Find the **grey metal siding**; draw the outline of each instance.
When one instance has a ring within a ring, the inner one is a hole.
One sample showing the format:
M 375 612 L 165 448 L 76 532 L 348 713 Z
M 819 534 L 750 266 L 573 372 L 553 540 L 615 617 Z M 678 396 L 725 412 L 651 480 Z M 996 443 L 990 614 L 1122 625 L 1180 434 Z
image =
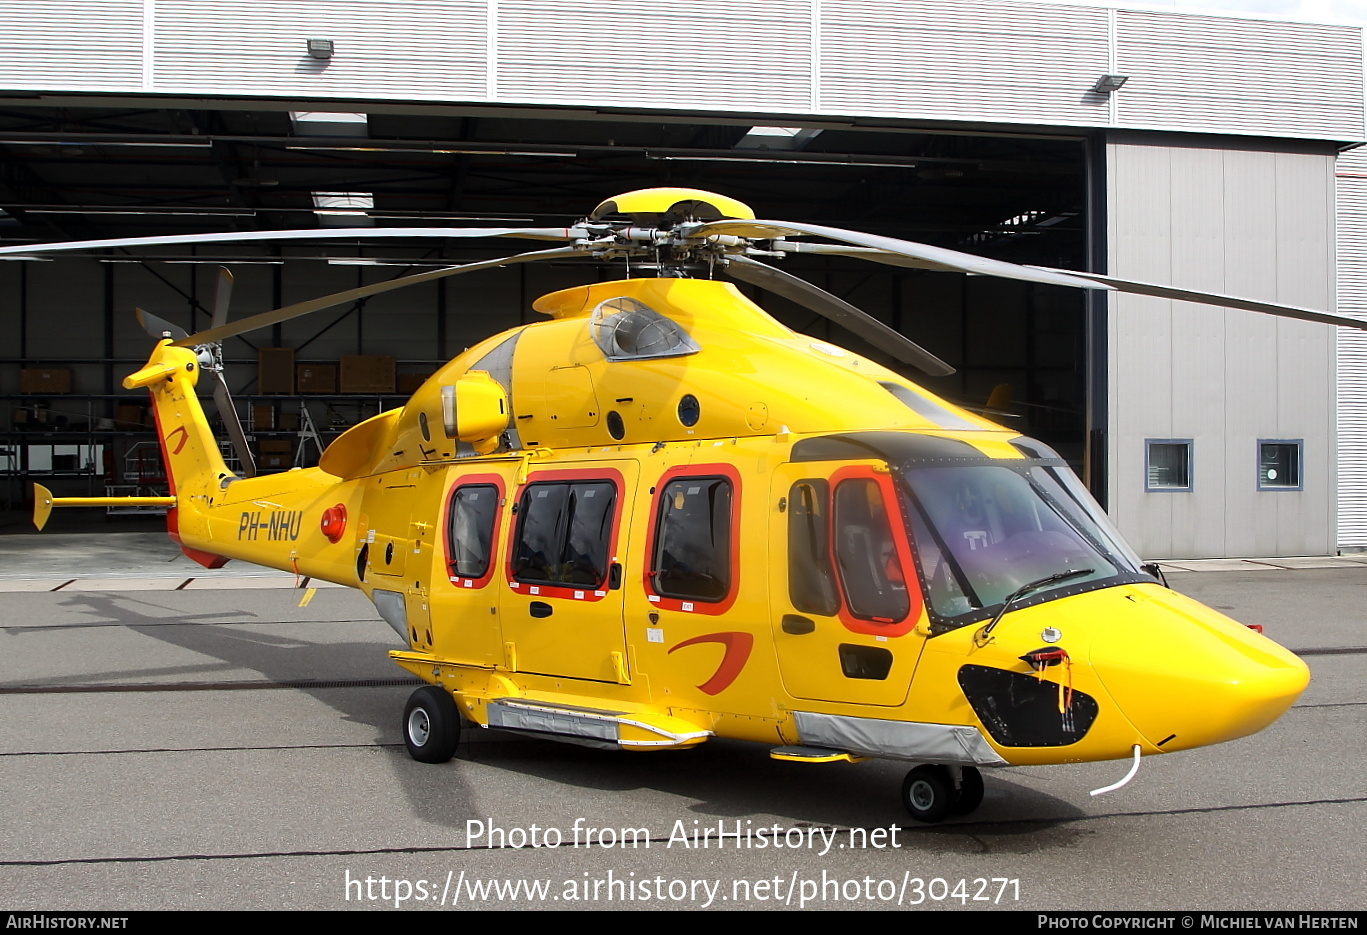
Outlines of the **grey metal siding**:
M 363 3 L 266 0 L 245 4 L 232 0 L 157 0 L 154 32 L 153 89 L 168 92 L 205 92 L 218 94 L 461 100 L 486 98 L 486 0 L 367 0 Z M 331 61 L 312 60 L 305 51 L 308 38 L 332 38 L 337 51 Z
M 1142 554 L 1152 558 L 1323 554 L 1333 549 L 1335 468 L 1333 417 L 1335 336 L 1331 328 L 1242 312 L 1133 296 L 1113 296 L 1110 305 L 1110 503 L 1112 516 Z M 1231 144 L 1160 145 L 1147 138 L 1124 136 L 1107 145 L 1109 266 L 1116 275 L 1327 308 L 1333 296 L 1333 152 L 1267 152 Z M 1145 438 L 1193 438 L 1193 489 L 1188 493 L 1144 492 Z M 1255 481 L 1258 438 L 1304 438 L 1303 491 L 1259 492 Z
M 1343 329 L 1338 336 L 1338 455 L 1339 459 L 1338 542 L 1340 549 L 1359 551 L 1367 548 L 1367 332 Z M 1337 229 L 1338 312 L 1367 320 L 1367 148 L 1341 154 L 1336 170 Z
M 1107 10 L 1031 3 L 917 0 L 874 6 L 861 0 L 822 0 L 820 109 L 846 113 L 965 120 L 992 120 L 1068 124 L 1102 124 L 1109 121 L 1106 97 L 1087 92 L 1099 75 L 1109 70 Z
M 144 0 L 103 0 L 82 4 L 78 14 L 66 0 L 26 0 L 0 3 L 0 20 L 5 26 L 0 32 L 0 86 L 6 89 L 137 90 L 143 83 Z
M 649 4 L 617 2 L 586 4 L 579 0 L 521 0 L 499 4 L 497 34 L 497 96 L 503 101 L 663 107 L 670 108 L 796 112 L 812 109 L 812 0 L 769 0 L 762 4 L 739 4 L 725 0 L 653 0 Z
M 1363 69 L 1361 29 L 1357 27 L 1234 20 L 1222 17 L 1120 10 L 1116 14 L 1116 70 L 1131 79 L 1116 96 L 1118 125 L 1176 130 L 1197 128 L 1211 132 L 1256 132 L 1268 136 L 1322 136 L 1326 138 L 1358 139 L 1363 129 Z
M 1013 0 L 910 0 L 873 4 L 857 0 L 776 0 L 748 7 L 723 0 L 597 0 L 328 0 L 83 0 L 76 15 L 58 0 L 0 0 L 6 35 L 0 38 L 0 89 L 302 98 L 475 103 L 488 102 L 775 114 L 796 121 L 869 117 L 1083 127 L 1126 127 L 1340 140 L 1363 139 L 1362 30 L 1347 27 L 1136 11 Z M 1114 70 L 1131 75 L 1127 86 L 1109 97 L 1089 91 L 1098 75 Z M 323 63 L 304 54 L 308 37 L 334 40 L 337 55 Z

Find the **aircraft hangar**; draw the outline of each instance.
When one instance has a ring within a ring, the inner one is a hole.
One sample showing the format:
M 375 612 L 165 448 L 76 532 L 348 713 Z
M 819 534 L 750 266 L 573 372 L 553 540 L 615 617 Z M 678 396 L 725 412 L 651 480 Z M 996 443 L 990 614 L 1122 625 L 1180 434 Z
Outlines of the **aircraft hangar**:
M 567 0 L 256 0 L 249 18 L 224 0 L 87 0 L 77 18 L 57 0 L 0 0 L 0 240 L 5 246 L 91 238 L 353 227 L 566 226 L 615 193 L 662 185 L 708 189 L 748 202 L 760 216 L 866 231 L 1021 263 L 1097 272 L 1324 309 L 1336 307 L 1336 277 L 1350 283 L 1361 168 L 1346 151 L 1364 139 L 1361 28 L 1042 2 L 782 0 L 744 9 L 719 0 L 577 3 Z M 1001 421 L 1051 443 L 1073 461 L 1145 558 L 1319 555 L 1367 544 L 1367 481 L 1351 407 L 1357 345 L 1325 326 L 1173 302 L 811 257 L 792 257 L 783 266 L 878 316 L 959 368 L 955 376 L 920 380 L 952 401 L 983 407 L 996 386 L 1011 386 Z M 190 330 L 207 325 L 218 266 L 234 272 L 233 318 L 406 274 L 521 251 L 523 246 L 432 237 L 406 241 L 281 241 L 120 249 L 0 263 L 0 395 L 7 397 L 0 468 L 11 522 L 21 522 L 32 479 L 72 494 L 156 482 L 142 399 L 118 381 L 144 361 L 149 342 L 131 313 L 138 306 Z M 260 454 L 276 469 L 317 456 L 299 433 L 315 422 L 320 440 L 402 398 L 402 388 L 481 337 L 529 319 L 538 294 L 623 273 L 571 260 L 486 271 L 351 303 L 227 342 L 228 381 Z M 880 356 L 822 318 L 742 287 L 792 327 Z M 341 359 L 393 362 L 376 382 L 346 381 Z

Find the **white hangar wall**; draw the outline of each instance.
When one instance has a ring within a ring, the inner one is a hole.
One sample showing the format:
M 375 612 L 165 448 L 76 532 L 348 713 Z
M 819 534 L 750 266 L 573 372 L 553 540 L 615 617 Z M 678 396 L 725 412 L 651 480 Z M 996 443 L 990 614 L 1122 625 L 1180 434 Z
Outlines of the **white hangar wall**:
M 579 0 L 256 0 L 246 7 L 238 0 L 83 0 L 76 16 L 67 0 L 0 0 L 0 89 L 24 91 L 461 103 L 495 103 L 1040 125 L 1133 128 L 1347 140 L 1363 137 L 1362 36 L 1359 28 L 1001 0 L 776 0 L 748 7 L 725 0 L 604 0 L 588 5 Z M 1108 96 L 1089 91 L 1098 76 L 1109 71 L 1131 76 L 1122 93 Z M 304 48 L 308 38 L 332 38 L 337 53 L 328 63 L 308 58 Z
M 1328 554 L 1335 550 L 1335 329 L 1321 325 L 1145 297 L 1112 295 L 1109 299 L 1109 508 L 1121 529 L 1143 556 L 1157 558 Z M 1171 138 L 1146 135 L 1114 138 L 1106 145 L 1108 263 L 1113 275 L 1325 309 L 1334 306 L 1334 147 Z M 1147 490 L 1146 441 L 1190 441 L 1190 490 Z M 1300 489 L 1258 489 L 1260 441 L 1301 442 Z

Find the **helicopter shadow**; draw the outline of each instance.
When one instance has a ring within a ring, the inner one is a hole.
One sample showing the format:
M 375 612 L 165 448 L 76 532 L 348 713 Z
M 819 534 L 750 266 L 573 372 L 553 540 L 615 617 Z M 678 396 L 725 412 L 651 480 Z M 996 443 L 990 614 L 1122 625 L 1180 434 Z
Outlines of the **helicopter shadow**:
M 119 626 L 208 660 L 201 664 L 124 668 L 82 673 L 82 682 L 129 684 L 221 679 L 234 673 L 251 673 L 265 683 L 286 683 L 349 722 L 369 728 L 413 820 L 463 833 L 466 820 L 505 811 L 497 805 L 511 784 L 483 775 L 486 769 L 554 785 L 581 799 L 573 804 L 585 815 L 620 806 L 619 795 L 639 796 L 632 813 L 647 808 L 660 816 L 650 824 L 698 821 L 703 824 L 763 817 L 787 826 L 882 827 L 897 824 L 917 830 L 916 846 L 960 853 L 982 853 L 1016 837 L 1030 850 L 1086 832 L 1068 826 L 1084 814 L 1063 799 L 1004 778 L 1004 771 L 985 770 L 987 796 L 974 816 L 931 827 L 907 822 L 898 798 L 902 777 L 911 764 L 880 760 L 857 764 L 794 765 L 770 759 L 761 745 L 715 739 L 689 750 L 645 753 L 599 750 L 480 728 L 467 728 L 455 759 L 438 767 L 412 761 L 401 740 L 401 713 L 409 688 L 391 684 L 379 691 L 338 688 L 338 682 L 402 678 L 388 666 L 385 624 L 375 619 L 375 641 L 330 643 L 264 631 L 262 627 L 294 622 L 240 607 L 187 615 L 167 602 L 109 592 L 70 592 L 61 606 L 84 616 L 83 625 Z M 684 802 L 648 803 L 656 795 Z M 314 598 L 332 599 L 330 588 Z M 346 607 L 348 621 L 359 616 Z M 989 829 L 993 844 L 983 843 Z
M 257 605 L 187 614 L 172 601 L 114 592 L 63 592 L 62 611 L 79 615 L 79 623 L 33 629 L 38 632 L 86 627 L 120 627 L 204 660 L 196 663 L 94 669 L 71 675 L 25 680 L 26 687 L 55 688 L 71 683 L 128 686 L 165 684 L 172 693 L 189 681 L 199 689 L 220 680 L 236 688 L 258 680 L 266 687 L 282 683 L 335 713 L 340 720 L 370 729 L 373 744 L 389 754 L 383 760 L 391 765 L 395 789 L 404 793 L 414 818 L 434 825 L 463 828 L 464 809 L 473 815 L 473 792 L 459 775 L 444 775 L 442 795 L 433 796 L 433 775 L 415 769 L 403 746 L 399 723 L 408 692 L 406 675 L 393 667 L 385 654 L 395 646 L 384 640 L 390 628 L 370 612 L 359 623 L 374 622 L 373 639 L 356 640 L 357 606 L 345 599 L 354 592 L 328 589 L 318 591 L 310 605 L 313 620 L 288 620 L 296 590 L 256 591 L 290 602 L 270 613 L 271 597 L 244 597 L 244 591 L 225 591 L 234 601 Z M 348 624 L 349 641 L 299 636 L 299 625 L 326 628 L 320 613 L 335 609 Z M 270 632 L 282 625 L 295 624 L 287 634 Z

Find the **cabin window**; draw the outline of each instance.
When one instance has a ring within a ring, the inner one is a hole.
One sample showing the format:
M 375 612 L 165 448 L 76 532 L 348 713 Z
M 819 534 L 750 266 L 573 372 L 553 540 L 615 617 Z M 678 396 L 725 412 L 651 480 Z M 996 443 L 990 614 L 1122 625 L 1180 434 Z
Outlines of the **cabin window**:
M 1190 491 L 1192 487 L 1192 439 L 1148 439 L 1146 443 L 1146 491 Z
M 1258 490 L 1303 490 L 1301 467 L 1302 442 L 1298 440 L 1260 440 L 1258 444 Z
M 731 585 L 732 489 L 731 481 L 724 477 L 674 478 L 661 491 L 650 577 L 657 594 L 672 598 L 713 602 L 721 601 L 728 595 Z
M 493 485 L 467 485 L 457 488 L 451 497 L 448 520 L 448 541 L 449 575 L 474 579 L 483 578 L 489 569 L 492 551 L 493 537 L 499 501 L 499 490 Z
M 804 479 L 795 483 L 790 490 L 788 500 L 788 574 L 790 598 L 794 608 L 801 613 L 834 616 L 839 608 L 839 598 L 830 556 L 828 514 L 829 483 L 819 479 Z
M 596 588 L 605 581 L 617 490 L 611 482 L 534 482 L 526 488 L 520 500 L 513 567 L 513 579 L 523 582 Z
M 890 519 L 880 486 L 873 479 L 855 478 L 840 482 L 835 490 L 833 512 L 838 574 L 849 612 L 856 618 L 882 623 L 892 623 L 904 619 L 910 610 L 905 574 L 895 546 Z

